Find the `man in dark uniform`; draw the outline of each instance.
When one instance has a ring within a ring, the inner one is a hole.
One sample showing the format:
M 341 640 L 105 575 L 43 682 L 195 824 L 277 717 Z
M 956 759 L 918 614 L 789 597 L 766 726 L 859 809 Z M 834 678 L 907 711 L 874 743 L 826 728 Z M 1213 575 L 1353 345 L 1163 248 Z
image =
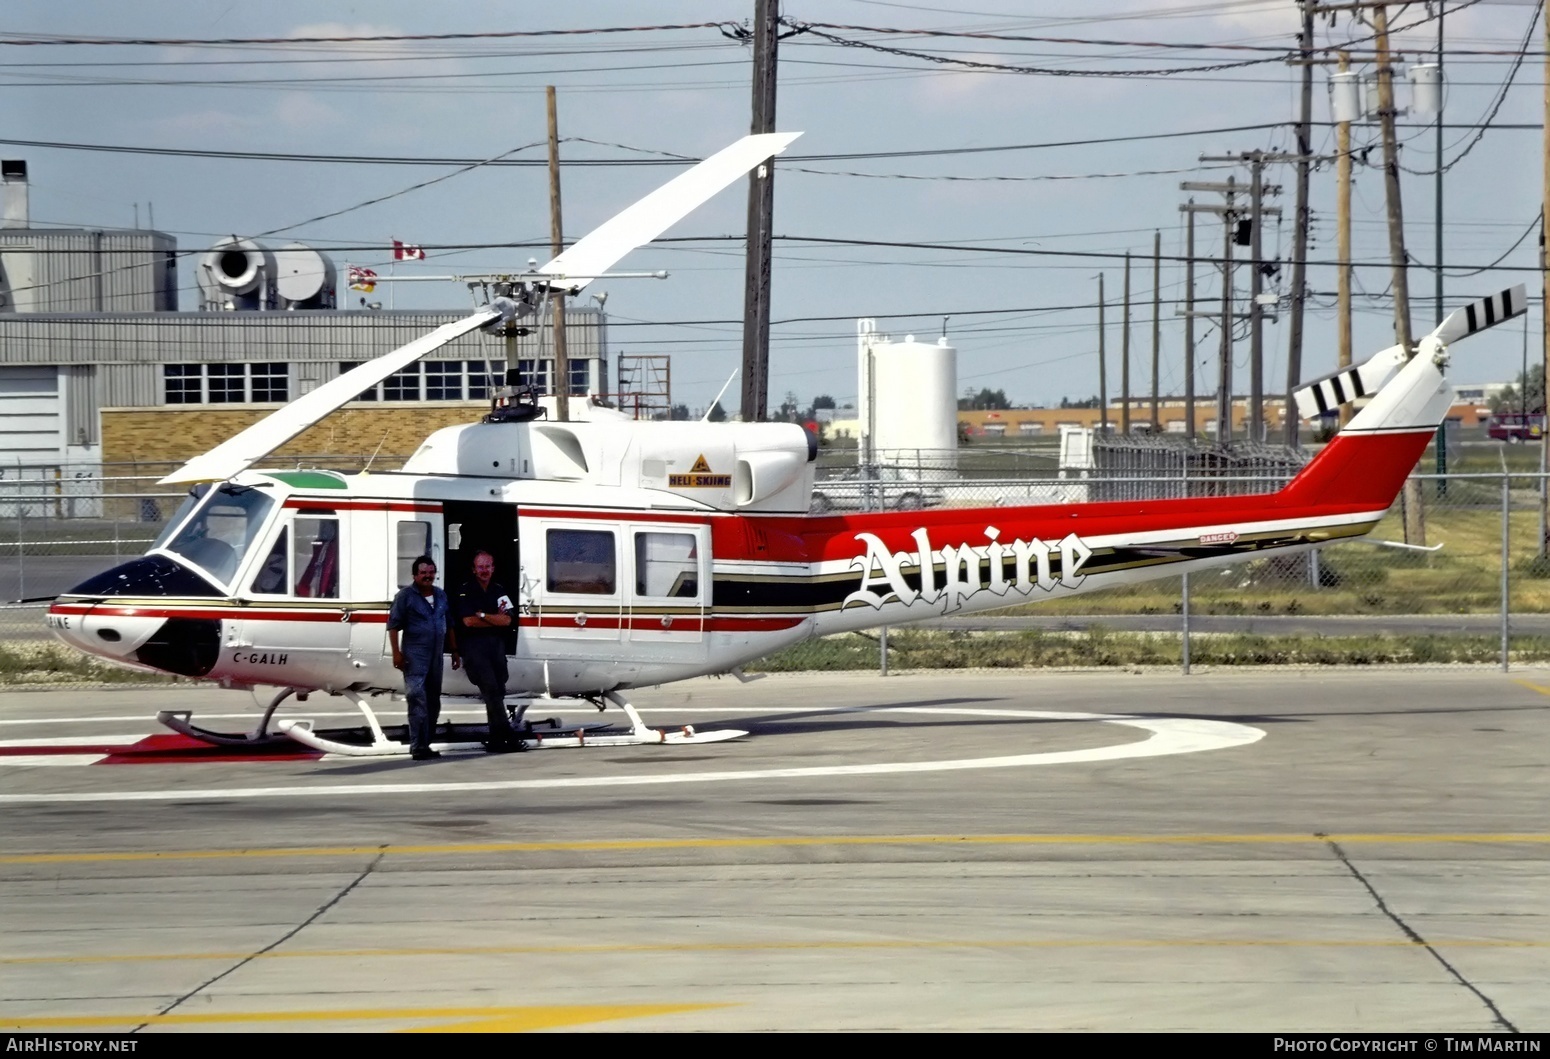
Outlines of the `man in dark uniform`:
M 460 667 L 460 655 L 446 594 L 434 584 L 437 568 L 430 556 L 420 556 L 411 565 L 413 582 L 399 591 L 390 610 L 387 625 L 394 666 L 404 673 L 411 757 L 419 761 L 441 756 L 429 746 L 440 713 L 443 646 L 451 656 L 454 670 Z
M 512 729 L 504 705 L 508 668 L 505 647 L 506 630 L 512 626 L 514 611 L 511 599 L 502 586 L 493 580 L 494 558 L 489 552 L 477 551 L 472 562 L 473 579 L 464 583 L 458 593 L 455 610 L 469 679 L 478 688 L 486 706 L 489 734 L 486 749 L 494 753 L 526 750 L 526 746 Z

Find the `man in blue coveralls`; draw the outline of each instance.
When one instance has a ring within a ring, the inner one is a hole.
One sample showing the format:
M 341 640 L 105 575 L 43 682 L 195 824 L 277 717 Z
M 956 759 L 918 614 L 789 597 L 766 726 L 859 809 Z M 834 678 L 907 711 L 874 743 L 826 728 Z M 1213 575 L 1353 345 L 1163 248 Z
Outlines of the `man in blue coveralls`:
M 412 563 L 412 583 L 399 591 L 390 610 L 387 626 L 394 667 L 404 673 L 411 758 L 424 761 L 441 755 L 429 746 L 440 712 L 443 646 L 452 657 L 453 670 L 460 668 L 461 661 L 446 594 L 434 584 L 437 568 L 430 556 L 421 556 Z

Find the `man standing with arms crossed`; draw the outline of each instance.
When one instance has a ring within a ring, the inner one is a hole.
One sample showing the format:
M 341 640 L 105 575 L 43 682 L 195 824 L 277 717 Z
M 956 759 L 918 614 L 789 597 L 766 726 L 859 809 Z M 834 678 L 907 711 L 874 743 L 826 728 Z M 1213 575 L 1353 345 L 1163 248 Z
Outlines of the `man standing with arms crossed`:
M 420 556 L 411 564 L 412 582 L 399 591 L 390 610 L 387 626 L 394 667 L 404 673 L 411 757 L 417 761 L 440 757 L 440 753 L 429 746 L 440 712 L 443 645 L 452 658 L 452 668 L 459 669 L 461 662 L 457 641 L 449 614 L 450 608 L 446 594 L 434 584 L 437 568 L 430 556 Z
M 510 597 L 499 583 L 493 581 L 494 559 L 490 553 L 482 550 L 475 553 L 472 565 L 474 579 L 464 583 L 458 593 L 456 609 L 460 636 L 470 681 L 478 688 L 486 707 L 489 733 L 486 748 L 491 754 L 527 750 L 512 728 L 504 704 L 508 671 L 505 643 L 506 630 L 512 626 L 513 608 Z

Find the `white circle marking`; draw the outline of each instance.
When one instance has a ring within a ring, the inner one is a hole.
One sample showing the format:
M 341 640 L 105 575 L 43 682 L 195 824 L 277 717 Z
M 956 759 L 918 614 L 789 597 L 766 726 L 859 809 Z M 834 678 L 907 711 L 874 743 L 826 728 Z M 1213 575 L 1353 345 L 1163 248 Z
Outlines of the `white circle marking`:
M 1147 718 L 1125 715 L 980 708 L 884 707 L 854 712 L 871 712 L 1104 722 L 1139 729 L 1151 734 L 1142 741 L 1085 749 L 945 760 L 717 771 L 654 775 L 592 776 L 525 780 L 354 784 L 216 789 L 192 789 L 0 795 L 0 804 L 20 804 L 316 797 L 604 787 L 848 776 L 870 776 L 1079 763 L 1174 755 L 1249 745 L 1265 737 L 1264 730 L 1232 722 L 1190 718 Z

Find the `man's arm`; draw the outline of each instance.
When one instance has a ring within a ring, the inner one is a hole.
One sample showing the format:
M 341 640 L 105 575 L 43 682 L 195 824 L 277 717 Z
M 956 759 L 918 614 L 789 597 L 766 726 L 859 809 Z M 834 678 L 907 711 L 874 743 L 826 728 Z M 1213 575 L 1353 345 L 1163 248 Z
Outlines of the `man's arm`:
M 393 667 L 403 670 L 405 662 L 400 643 L 400 630 L 404 624 L 403 605 L 403 593 L 401 590 L 395 597 L 390 609 L 387 625 Z
M 505 628 L 510 626 L 511 619 L 509 614 L 498 611 L 485 611 L 476 609 L 478 604 L 466 595 L 459 595 L 458 612 L 461 616 L 461 625 L 470 628 Z M 498 585 L 493 585 L 498 594 L 505 595 Z

